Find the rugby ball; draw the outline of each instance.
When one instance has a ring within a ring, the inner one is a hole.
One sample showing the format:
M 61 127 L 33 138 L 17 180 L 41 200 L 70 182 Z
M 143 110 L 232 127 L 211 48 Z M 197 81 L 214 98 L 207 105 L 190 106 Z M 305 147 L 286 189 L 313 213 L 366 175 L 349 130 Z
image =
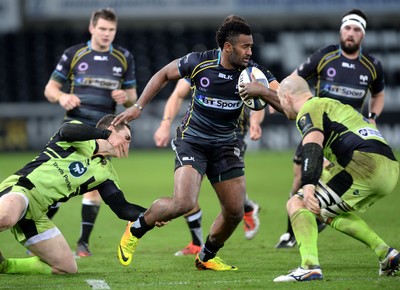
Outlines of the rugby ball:
M 259 69 L 255 67 L 246 67 L 241 73 L 239 77 L 238 84 L 239 85 L 243 83 L 248 83 L 252 81 L 251 74 L 255 77 L 256 81 L 261 83 L 268 88 L 269 87 L 269 83 L 266 77 L 263 72 Z M 246 106 L 253 110 L 260 110 L 264 109 L 267 105 L 269 103 L 267 103 L 260 97 L 254 97 L 243 101 Z

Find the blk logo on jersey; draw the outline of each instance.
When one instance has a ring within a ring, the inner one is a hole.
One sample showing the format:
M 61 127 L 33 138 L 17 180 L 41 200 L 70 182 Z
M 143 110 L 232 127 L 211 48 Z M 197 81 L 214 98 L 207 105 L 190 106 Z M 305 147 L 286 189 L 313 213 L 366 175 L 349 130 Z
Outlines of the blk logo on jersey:
M 342 67 L 353 69 L 355 69 L 355 64 L 351 64 L 346 62 L 342 62 Z
M 83 175 L 87 170 L 87 169 L 82 162 L 72 162 L 68 167 L 71 175 L 75 177 L 79 177 Z
M 195 161 L 195 158 L 193 157 L 184 157 L 183 156 L 182 161 Z
M 228 80 L 233 80 L 233 76 L 232 75 L 228 75 L 221 73 L 219 73 L 218 76 L 220 78 Z
M 108 56 L 103 56 L 95 55 L 94 58 L 95 61 L 108 61 Z

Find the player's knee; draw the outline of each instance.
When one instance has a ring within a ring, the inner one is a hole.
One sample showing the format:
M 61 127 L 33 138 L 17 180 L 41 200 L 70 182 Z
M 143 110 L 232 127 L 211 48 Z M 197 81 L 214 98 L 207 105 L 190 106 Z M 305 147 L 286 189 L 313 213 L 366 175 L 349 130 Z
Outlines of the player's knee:
M 289 215 L 289 216 L 295 212 L 299 209 L 304 207 L 304 204 L 302 200 L 299 196 L 295 195 L 289 199 L 286 204 L 286 209 Z
M 84 204 L 95 205 L 99 206 L 100 205 L 102 200 L 100 195 L 98 191 L 96 190 L 92 191 L 90 191 L 85 193 L 83 196 L 82 203 Z
M 241 222 L 244 216 L 244 208 L 242 207 L 240 208 L 234 208 L 226 210 L 225 209 L 222 213 L 224 217 L 224 219 L 232 223 L 237 224 Z
M 15 225 L 16 221 L 13 218 L 8 215 L 6 215 L 0 214 L 0 231 L 3 231 L 11 228 Z
M 189 212 L 193 209 L 193 205 L 189 203 L 185 203 L 183 204 L 178 205 L 175 207 L 175 211 L 177 215 L 178 216 L 183 215 Z
M 197 203 L 197 201 L 193 199 L 194 200 L 188 199 L 181 199 L 179 200 L 174 200 L 173 204 L 174 210 L 174 211 L 176 214 L 178 216 L 186 214 L 191 211 L 196 207 Z
M 64 263 L 63 265 L 57 266 L 53 266 L 52 269 L 53 274 L 74 274 L 78 273 L 78 267 L 75 261 L 75 260 L 68 263 Z
M 291 208 L 292 208 L 294 203 L 294 198 L 296 197 L 292 196 L 286 203 L 286 210 L 289 212 Z

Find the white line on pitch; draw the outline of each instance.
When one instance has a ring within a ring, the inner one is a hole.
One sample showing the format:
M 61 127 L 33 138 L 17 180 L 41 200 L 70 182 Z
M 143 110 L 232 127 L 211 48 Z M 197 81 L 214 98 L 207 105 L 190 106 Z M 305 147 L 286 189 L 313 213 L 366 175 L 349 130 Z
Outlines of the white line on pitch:
M 111 289 L 107 283 L 103 280 L 87 279 L 89 280 L 85 280 L 89 285 L 92 289 Z

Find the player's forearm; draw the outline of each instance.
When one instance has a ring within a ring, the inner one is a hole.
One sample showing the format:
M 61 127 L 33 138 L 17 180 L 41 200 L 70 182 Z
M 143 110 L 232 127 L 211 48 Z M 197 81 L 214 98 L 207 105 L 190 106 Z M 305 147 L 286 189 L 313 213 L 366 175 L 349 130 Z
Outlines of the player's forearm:
M 48 85 L 45 88 L 44 94 L 48 101 L 52 103 L 58 103 L 60 98 L 60 97 L 63 93 L 60 89 L 54 86 Z
M 66 123 L 60 128 L 59 133 L 62 139 L 63 140 L 71 142 L 78 141 L 84 141 L 98 139 L 108 139 L 112 132 L 110 130 L 97 128 L 86 124 Z
M 382 112 L 384 107 L 384 93 L 383 91 L 379 93 L 372 96 L 370 106 L 370 113 L 371 113 L 375 114 L 374 119 L 381 115 Z
M 281 113 L 284 113 L 277 94 L 273 89 L 265 88 L 263 91 L 263 93 L 261 95 L 265 101 L 269 103 L 275 110 Z
M 257 111 L 252 111 L 250 115 L 250 124 L 262 125 L 260 124 L 263 122 L 265 115 L 265 110 L 261 110 Z
M 137 99 L 137 94 L 136 89 L 127 89 L 129 90 L 125 90 L 125 91 L 127 95 L 127 101 L 122 105 L 126 108 L 128 108 L 132 106 L 136 103 Z
M 161 122 L 165 122 L 167 121 L 170 123 L 174 120 L 180 110 L 182 103 L 183 99 L 178 98 L 170 97 L 167 101 L 164 111 L 163 117 L 161 121 Z
M 140 206 L 135 204 L 129 203 L 125 198 L 122 192 L 118 191 L 111 194 L 104 194 L 104 190 L 99 190 L 99 192 L 102 197 L 104 201 L 110 208 L 120 219 L 125 220 L 132 221 L 137 219 L 142 212 L 143 214 L 146 210 L 146 208 Z
M 44 92 L 44 94 L 48 101 L 52 103 L 58 103 L 60 99 L 60 98 L 64 93 L 62 90 L 61 92 L 62 84 L 52 79 L 50 79 L 46 85 Z

